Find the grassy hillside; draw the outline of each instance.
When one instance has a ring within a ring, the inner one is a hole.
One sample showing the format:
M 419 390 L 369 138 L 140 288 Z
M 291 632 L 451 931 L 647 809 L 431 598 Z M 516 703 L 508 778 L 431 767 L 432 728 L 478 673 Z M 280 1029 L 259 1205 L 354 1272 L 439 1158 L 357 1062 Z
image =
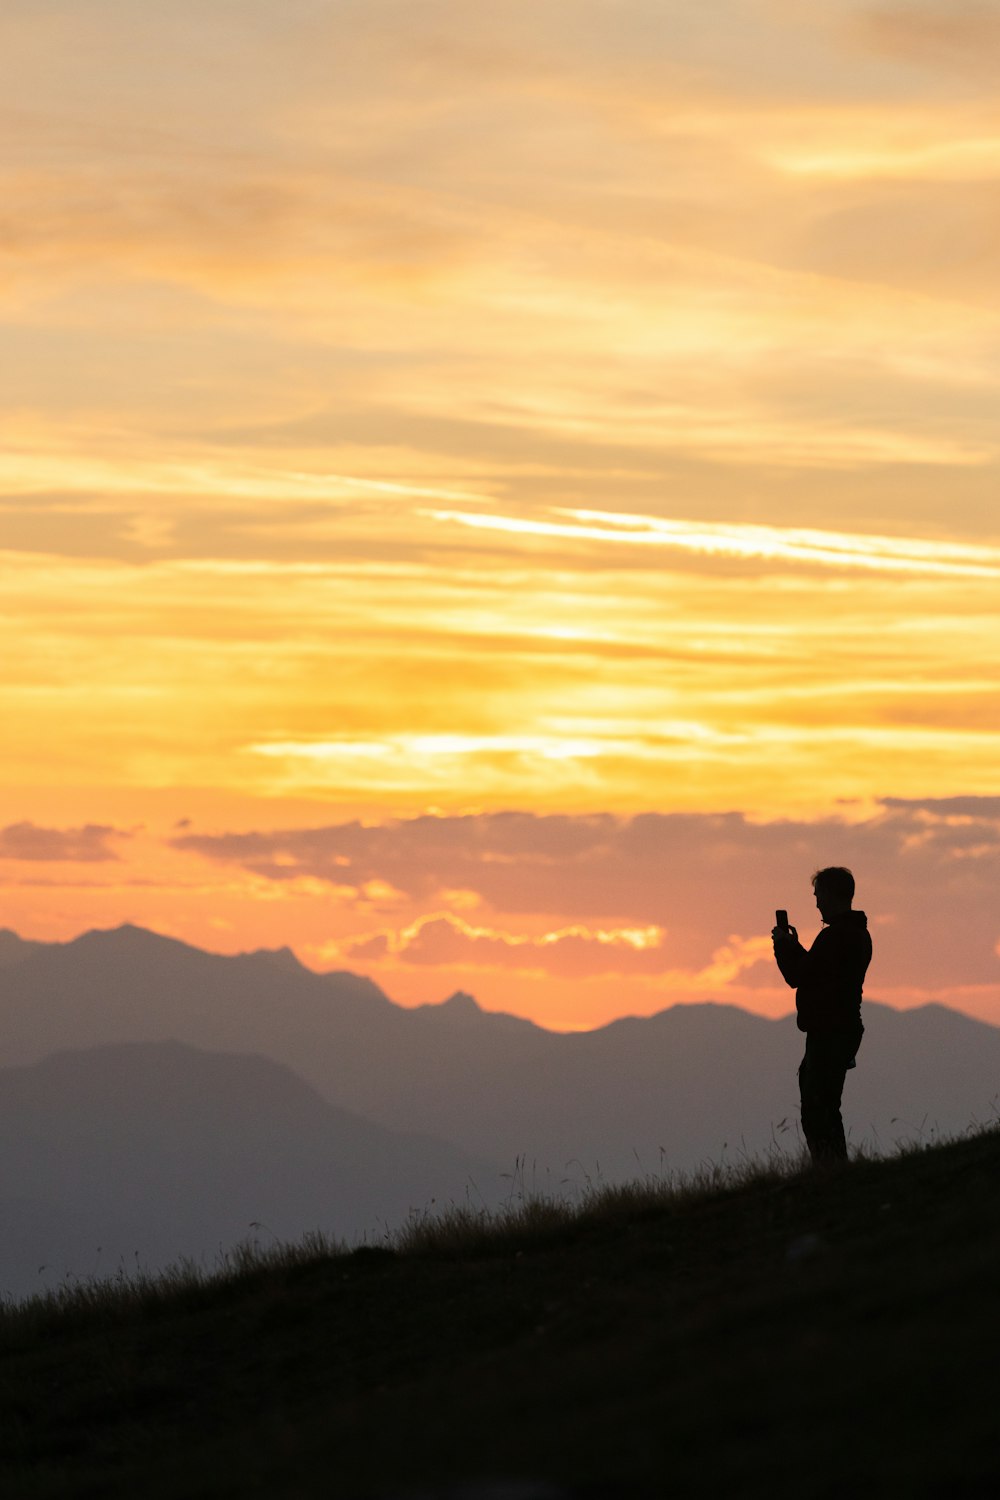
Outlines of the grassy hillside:
M 736 1186 L 607 1194 L 574 1216 L 528 1205 L 485 1231 L 460 1222 L 412 1232 L 398 1248 L 339 1255 L 299 1253 L 204 1284 L 96 1289 L 7 1310 L 0 1318 L 0 1492 L 10 1497 L 437 1495 L 457 1480 L 546 1479 L 561 1493 L 741 1495 L 985 1495 L 1000 1489 L 1000 1135 L 993 1130 L 962 1142 L 828 1174 L 759 1172 Z

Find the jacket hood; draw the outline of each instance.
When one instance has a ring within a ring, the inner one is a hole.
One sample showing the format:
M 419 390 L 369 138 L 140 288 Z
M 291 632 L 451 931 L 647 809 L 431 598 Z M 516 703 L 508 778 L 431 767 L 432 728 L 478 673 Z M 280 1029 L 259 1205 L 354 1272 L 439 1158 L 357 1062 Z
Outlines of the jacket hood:
M 830 918 L 828 925 L 832 926 L 839 925 L 848 925 L 858 927 L 867 928 L 868 920 L 866 912 L 862 910 L 853 909 Z

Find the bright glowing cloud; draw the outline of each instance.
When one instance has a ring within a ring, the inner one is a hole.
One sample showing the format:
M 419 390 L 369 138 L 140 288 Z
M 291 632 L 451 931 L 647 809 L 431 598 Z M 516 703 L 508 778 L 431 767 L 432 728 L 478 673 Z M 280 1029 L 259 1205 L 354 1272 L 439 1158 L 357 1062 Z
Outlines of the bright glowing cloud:
M 327 946 L 322 953 L 326 962 L 416 965 L 433 968 L 512 972 L 542 977 L 568 977 L 589 978 L 603 974 L 657 974 L 669 966 L 662 950 L 664 931 L 655 925 L 639 928 L 591 928 L 579 924 L 535 935 L 520 934 L 472 924 L 456 914 L 445 912 L 423 916 L 404 928 L 363 935 Z
M 912 538 L 826 532 L 816 530 L 668 520 L 623 514 L 581 510 L 564 512 L 575 519 L 563 522 L 457 512 L 432 512 L 434 519 L 475 528 L 569 539 L 665 547 L 707 555 L 894 572 L 912 572 L 956 578 L 1000 578 L 1000 547 L 961 545 Z

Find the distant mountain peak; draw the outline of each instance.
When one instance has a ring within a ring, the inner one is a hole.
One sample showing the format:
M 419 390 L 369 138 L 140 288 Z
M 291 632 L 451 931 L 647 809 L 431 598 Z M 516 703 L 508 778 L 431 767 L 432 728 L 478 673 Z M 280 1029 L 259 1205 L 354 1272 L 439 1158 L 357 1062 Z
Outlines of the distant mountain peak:
M 11 929 L 5 928 L 0 928 L 0 967 L 15 964 L 24 960 L 44 947 L 43 943 L 23 939 Z
M 278 966 L 308 972 L 314 972 L 306 969 L 290 946 L 284 945 L 274 949 L 263 948 L 254 950 L 241 956 L 252 959 L 265 959 Z
M 76 947 L 119 950 L 147 950 L 154 952 L 168 947 L 174 950 L 185 950 L 204 958 L 215 959 L 233 957 L 248 960 L 264 960 L 282 967 L 305 971 L 305 967 L 289 946 L 283 946 L 275 949 L 263 948 L 235 955 L 216 954 L 179 939 L 130 922 L 125 922 L 113 928 L 92 928 L 81 934 L 67 946 Z
M 450 1014 L 458 1015 L 478 1016 L 484 1014 L 474 996 L 465 991 L 457 990 L 442 1003 L 442 1009 L 447 1008 Z
M 183 948 L 196 951 L 191 944 L 167 934 L 163 934 L 130 922 L 125 922 L 113 928 L 93 928 L 85 931 L 67 945 L 71 948 L 80 947 L 148 947 L 168 945 L 175 948 Z

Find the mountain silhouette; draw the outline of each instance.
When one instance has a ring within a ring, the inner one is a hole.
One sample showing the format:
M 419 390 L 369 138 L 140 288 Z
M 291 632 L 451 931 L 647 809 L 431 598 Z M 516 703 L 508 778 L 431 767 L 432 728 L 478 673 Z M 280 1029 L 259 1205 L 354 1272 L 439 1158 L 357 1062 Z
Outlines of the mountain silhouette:
M 275 1240 L 296 1241 L 316 1228 L 347 1240 L 370 1239 L 431 1203 L 495 1201 L 502 1187 L 498 1168 L 440 1141 L 394 1132 L 329 1104 L 288 1069 L 261 1057 L 203 1052 L 177 1042 L 156 1042 L 57 1053 L 34 1065 L 0 1071 L 0 1291 L 22 1295 L 71 1276 L 160 1267 L 183 1256 L 212 1267 L 220 1250 L 255 1235 L 265 1247 Z
M 9 929 L 0 929 L 0 969 L 16 964 L 33 953 L 45 947 L 43 943 L 22 939 L 14 932 Z
M 206 1050 L 258 1054 L 289 1067 L 331 1103 L 391 1129 L 433 1136 L 509 1169 L 522 1157 L 537 1187 L 695 1167 L 704 1162 L 796 1143 L 797 1067 L 803 1044 L 791 1016 L 774 1022 L 724 1004 L 677 1005 L 648 1018 L 625 1018 L 591 1032 L 556 1034 L 523 1019 L 481 1011 L 471 996 L 460 994 L 441 1005 L 401 1009 L 368 979 L 348 973 L 316 974 L 285 950 L 221 957 L 133 926 L 87 933 L 69 944 L 42 944 L 4 969 L 0 986 L 0 1065 L 32 1063 L 61 1048 L 175 1040 Z M 994 1116 L 1000 1084 L 1000 1030 L 936 1005 L 900 1012 L 866 1001 L 864 1048 L 844 1096 L 851 1141 L 887 1149 L 896 1141 L 953 1132 Z

